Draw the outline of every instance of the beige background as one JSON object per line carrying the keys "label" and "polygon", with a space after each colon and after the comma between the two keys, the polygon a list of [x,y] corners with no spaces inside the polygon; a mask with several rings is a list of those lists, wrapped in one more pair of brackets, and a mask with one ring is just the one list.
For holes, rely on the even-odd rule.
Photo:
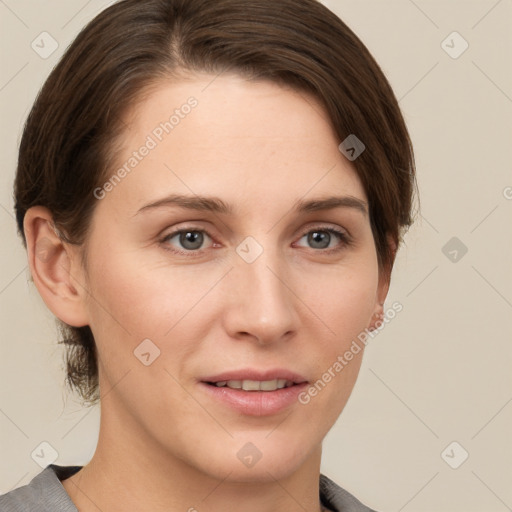
{"label": "beige background", "polygon": [[[402,302],[404,310],[370,343],[353,396],[340,419],[326,439],[322,471],[371,506],[383,512],[500,512],[512,509],[512,327],[512,256],[511,229],[512,199],[512,75],[512,2],[508,0],[325,0],[360,37],[381,64],[398,96],[415,145],[423,212],[399,254],[388,304]],[[29,482],[41,469],[30,455],[45,441],[58,452],[57,464],[85,464],[95,450],[99,408],[83,409],[63,391],[62,353],[57,344],[53,320],[28,279],[25,253],[17,236],[13,214],[12,184],[22,124],[42,82],[79,29],[109,2],[98,0],[0,0],[1,29],[0,100],[2,109],[0,166],[0,307],[1,365],[0,410],[1,452],[0,494]],[[31,42],[45,30],[60,44],[53,54],[44,60],[31,47]],[[455,30],[469,43],[469,48],[456,59],[448,56],[441,43]],[[452,248],[441,250],[453,236],[469,250],[454,263]],[[462,48],[463,41],[452,36],[446,43],[453,54]],[[462,449],[470,455],[457,470],[450,467],[461,460]]]}

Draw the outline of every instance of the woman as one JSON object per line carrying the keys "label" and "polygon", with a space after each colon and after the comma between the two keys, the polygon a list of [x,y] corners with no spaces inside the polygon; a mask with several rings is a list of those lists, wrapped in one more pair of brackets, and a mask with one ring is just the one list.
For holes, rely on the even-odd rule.
{"label": "woman", "polygon": [[15,188],[17,223],[27,250],[33,281],[48,307],[60,321],[68,350],[68,381],[87,403],[101,402],[101,425],[96,453],[85,467],[50,465],[25,486],[0,497],[1,510],[105,511],[122,510],[367,511],[371,510],[320,472],[322,441],[342,411],[358,376],[364,346],[362,334],[381,327],[385,316],[384,305],[395,255],[405,228],[410,224],[415,164],[409,136],[392,89],[367,49],[341,20],[315,0],[122,0],[98,15],[76,38],[46,82],[27,120],[20,148]]}

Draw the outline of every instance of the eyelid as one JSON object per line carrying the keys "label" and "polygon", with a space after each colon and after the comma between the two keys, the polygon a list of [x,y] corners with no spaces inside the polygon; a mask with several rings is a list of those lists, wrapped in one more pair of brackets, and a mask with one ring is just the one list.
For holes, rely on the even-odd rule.
{"label": "eyelid", "polygon": [[341,241],[338,245],[334,247],[325,249],[312,249],[315,253],[322,254],[328,254],[338,252],[349,246],[353,245],[353,239],[347,230],[338,226],[327,225],[323,224],[318,224],[320,225],[311,226],[300,232],[302,233],[299,240],[310,233],[315,231],[320,232],[327,232],[335,235]]}
{"label": "eyelid", "polygon": [[192,226],[184,226],[176,229],[158,238],[160,243],[160,244],[164,246],[164,250],[167,250],[175,254],[184,255],[190,257],[195,257],[203,255],[208,249],[188,250],[181,250],[173,247],[171,248],[168,242],[170,239],[175,237],[175,236],[185,232],[199,232],[207,235],[212,241],[212,245],[213,247],[216,243],[215,239],[208,230],[202,227]]}
{"label": "eyelid", "polygon": [[313,231],[327,231],[331,232],[331,231],[339,233],[339,234],[348,237],[346,238],[351,238],[350,234],[349,234],[348,230],[338,225],[334,225],[326,223],[320,223],[313,223],[306,228],[301,231],[303,236]]}

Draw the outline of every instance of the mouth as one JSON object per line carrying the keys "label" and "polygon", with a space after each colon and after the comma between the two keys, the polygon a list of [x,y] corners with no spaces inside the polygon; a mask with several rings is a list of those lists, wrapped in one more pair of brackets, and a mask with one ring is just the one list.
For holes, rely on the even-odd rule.
{"label": "mouth", "polygon": [[280,389],[287,388],[299,384],[308,382],[303,376],[295,372],[285,369],[262,370],[250,369],[242,369],[222,373],[202,379],[200,380],[207,384],[222,388],[226,387],[232,389],[247,391],[274,391]]}
{"label": "mouth", "polygon": [[232,380],[212,382],[206,382],[207,384],[218,387],[226,387],[232,389],[247,391],[274,391],[295,385],[295,382],[285,379],[275,379],[271,380],[266,380],[262,381],[254,380]]}
{"label": "mouth", "polygon": [[212,400],[245,415],[256,416],[264,416],[276,414],[298,403],[298,395],[308,384],[307,380],[298,374],[285,370],[260,371],[254,370],[240,370],[221,374],[201,379],[200,383],[202,388]]}

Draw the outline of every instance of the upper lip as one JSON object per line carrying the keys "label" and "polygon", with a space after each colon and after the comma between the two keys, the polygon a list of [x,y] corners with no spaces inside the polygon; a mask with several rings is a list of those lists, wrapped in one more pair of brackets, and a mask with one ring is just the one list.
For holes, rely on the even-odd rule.
{"label": "upper lip", "polygon": [[286,369],[279,369],[263,370],[251,369],[247,369],[233,370],[224,372],[200,379],[204,382],[214,383],[235,380],[244,381],[242,380],[265,381],[269,381],[277,379],[282,379],[293,382],[295,384],[307,382],[305,378],[299,374]]}

